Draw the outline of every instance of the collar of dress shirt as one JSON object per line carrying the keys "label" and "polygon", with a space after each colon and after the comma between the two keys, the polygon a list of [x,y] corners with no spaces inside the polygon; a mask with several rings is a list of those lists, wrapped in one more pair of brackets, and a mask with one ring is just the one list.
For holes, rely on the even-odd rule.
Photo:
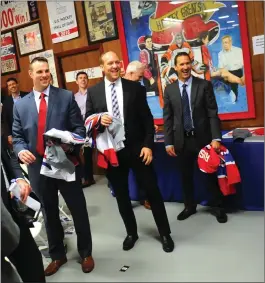
{"label": "collar of dress shirt", "polygon": [[12,95],[13,100],[14,99],[19,99],[21,97],[20,92],[19,92],[18,96],[15,97]]}
{"label": "collar of dress shirt", "polygon": [[74,95],[83,95],[83,96],[87,95],[87,88],[86,90],[83,94],[80,90]]}
{"label": "collar of dress shirt", "polygon": [[115,81],[113,82],[109,81],[105,76],[104,80],[105,82],[105,86],[108,87],[112,84],[115,83],[115,86],[119,86],[121,83],[121,78],[119,78]]}
{"label": "collar of dress shirt", "polygon": [[39,92],[34,89],[33,90],[34,95],[35,99],[40,98],[40,94],[43,93],[47,96],[49,96],[50,88],[50,84],[44,91],[40,92]]}
{"label": "collar of dress shirt", "polygon": [[189,84],[190,86],[192,82],[192,76],[190,76],[190,78],[185,82],[180,81],[182,80],[178,80],[179,83],[179,87],[182,92],[182,87],[185,83],[186,84],[188,88]]}

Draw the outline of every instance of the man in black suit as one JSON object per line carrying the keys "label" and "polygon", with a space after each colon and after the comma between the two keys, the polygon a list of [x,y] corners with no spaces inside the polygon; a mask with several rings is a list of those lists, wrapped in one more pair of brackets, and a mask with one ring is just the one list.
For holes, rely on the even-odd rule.
{"label": "man in black suit", "polygon": [[[45,282],[43,263],[41,254],[32,236],[25,219],[18,214],[12,207],[11,202],[12,202],[10,193],[8,193],[7,189],[12,179],[16,181],[20,188],[21,200],[24,203],[31,191],[31,188],[24,178],[21,168],[15,155],[8,147],[6,139],[1,132],[1,164],[2,162],[1,171],[1,195],[3,204],[11,215],[18,227],[20,236],[17,246],[12,246],[11,242],[6,242],[2,239],[2,264],[6,255],[11,262],[13,263],[23,282]],[[11,251],[7,254],[3,252],[6,249]],[[1,272],[3,276],[5,271]],[[11,246],[7,247],[9,243]]]}
{"label": "man in black suit", "polygon": [[150,201],[152,212],[160,234],[164,251],[168,252],[172,252],[174,248],[174,244],[170,236],[171,233],[165,208],[156,180],[156,175],[153,169],[152,162],[152,151],[154,143],[154,129],[153,118],[147,103],[145,89],[139,85],[139,83],[120,78],[120,61],[117,55],[113,52],[107,52],[101,56],[100,63],[105,76],[104,80],[88,90],[87,97],[86,117],[95,113],[110,112],[101,117],[101,124],[103,128],[109,126],[112,122],[111,115],[121,119],[124,125],[126,139],[124,142],[125,148],[117,152],[119,167],[114,167],[109,164],[107,171],[107,176],[113,187],[120,213],[123,219],[127,232],[127,236],[123,243],[123,250],[130,250],[138,239],[136,219],[132,208],[128,190],[128,179],[129,169],[132,168],[141,185],[146,191],[149,202]]}
{"label": "man in black suit", "polygon": [[8,95],[4,101],[3,104],[3,116],[5,120],[5,135],[7,136],[8,142],[9,145],[12,146],[12,133],[13,113],[13,106],[20,98],[24,97],[27,93],[19,90],[19,85],[17,80],[18,79],[10,77],[6,82],[6,86],[8,91]]}
{"label": "man in black suit", "polygon": [[[194,186],[193,181],[194,165],[197,161],[198,154],[201,148],[209,144],[217,151],[219,150],[221,138],[220,121],[218,115],[218,109],[211,82],[197,78],[191,75],[191,61],[189,55],[184,52],[176,54],[175,61],[175,69],[178,75],[178,80],[166,87],[164,94],[164,108],[163,112],[164,120],[164,127],[166,151],[170,156],[174,157],[178,156],[180,162],[183,187],[185,209],[178,215],[178,220],[184,220],[196,212],[196,204],[194,200]],[[216,174],[206,174],[207,186],[213,197],[214,213],[218,222],[223,223],[227,222],[227,217],[222,207],[222,195],[219,188]]]}

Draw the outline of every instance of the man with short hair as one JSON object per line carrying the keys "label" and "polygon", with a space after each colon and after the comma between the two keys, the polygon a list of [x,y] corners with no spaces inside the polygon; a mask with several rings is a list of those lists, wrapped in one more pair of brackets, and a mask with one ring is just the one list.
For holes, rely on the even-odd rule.
{"label": "man with short hair", "polygon": [[3,115],[5,123],[4,122],[5,132],[5,136],[7,137],[9,146],[12,146],[12,134],[13,114],[13,106],[20,98],[24,97],[27,93],[19,90],[19,86],[18,82],[16,78],[10,77],[6,82],[7,89],[8,91],[8,95],[4,101],[3,104]]}
{"label": "man with short hair", "polygon": [[160,235],[164,252],[172,252],[174,248],[174,243],[170,235],[171,231],[162,197],[156,181],[156,175],[152,165],[154,140],[154,125],[153,118],[147,103],[145,89],[138,83],[120,78],[120,60],[115,52],[110,51],[101,55],[100,62],[101,68],[105,75],[104,80],[92,87],[88,89],[87,103],[86,108],[86,117],[96,113],[102,113],[107,112],[110,114],[102,114],[100,123],[102,127],[109,127],[112,123],[112,117],[120,119],[124,127],[125,135],[124,148],[116,152],[118,160],[119,166],[112,166],[109,162],[107,170],[107,178],[111,182],[116,198],[120,213],[126,227],[127,235],[123,243],[123,250],[128,250],[132,249],[138,239],[137,226],[129,195],[128,184],[128,180],[129,170],[132,169],[136,175],[142,187],[145,188],[155,221]]}
{"label": "man with short hair", "polygon": [[[72,92],[62,89],[54,87],[50,85],[50,71],[47,58],[41,57],[36,57],[31,62],[29,68],[29,74],[33,82],[33,91],[23,98],[18,101],[14,106],[13,139],[13,143],[14,151],[22,163],[28,165],[29,180],[34,191],[42,203],[43,207],[45,224],[48,238],[49,247],[49,251],[52,261],[45,270],[45,275],[49,276],[57,272],[61,266],[67,262],[66,253],[63,241],[64,237],[64,231],[59,217],[58,198],[58,191],[60,191],[72,215],[77,236],[77,241],[78,251],[82,260],[81,265],[83,272],[87,273],[92,271],[94,267],[94,261],[92,257],[92,241],[85,197],[81,185],[81,174],[79,164],[75,168],[75,181],[70,182],[41,175],[40,171],[43,160],[45,149],[45,142],[43,133],[53,128],[71,132],[81,136],[85,138],[85,129],[81,114]],[[80,147],[67,144],[61,144],[61,146],[69,158],[73,158],[80,162],[79,157]]]}
{"label": "man with short hair", "polygon": [[[174,157],[178,156],[182,178],[182,184],[185,208],[178,216],[178,220],[184,220],[196,213],[197,204],[194,199],[194,167],[197,162],[199,151],[205,146],[210,144],[214,150],[219,151],[221,138],[220,120],[218,116],[218,109],[212,85],[209,81],[200,79],[191,75],[192,63],[190,56],[184,52],[176,54],[175,61],[175,69],[178,75],[178,80],[165,88],[164,97],[164,107],[163,111],[165,142],[166,150],[169,156]],[[227,217],[222,206],[222,194],[219,188],[216,173],[205,174],[208,189],[211,193],[213,198],[213,204],[215,207],[213,211],[219,224],[227,222]]]}
{"label": "man with short hair", "polygon": [[[78,85],[79,89],[77,93],[75,95],[75,99],[80,109],[83,120],[84,122],[85,120],[86,106],[87,93],[88,83],[88,76],[86,72],[82,71],[81,71],[77,73],[76,78],[76,84]],[[82,183],[83,187],[88,187],[94,184],[95,184],[95,182],[93,174],[93,159],[92,154],[93,152],[91,147],[84,147],[83,150],[83,154],[84,158]]]}

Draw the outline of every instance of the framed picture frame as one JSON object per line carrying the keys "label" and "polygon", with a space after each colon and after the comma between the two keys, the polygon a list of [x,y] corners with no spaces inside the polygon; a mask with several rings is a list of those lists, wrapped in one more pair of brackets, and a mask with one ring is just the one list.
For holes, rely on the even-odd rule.
{"label": "framed picture frame", "polygon": [[1,75],[8,75],[14,73],[16,73],[20,71],[19,61],[18,59],[17,52],[14,35],[13,30],[8,30],[10,31],[2,32],[1,35]]}
{"label": "framed picture frame", "polygon": [[[255,118],[255,112],[249,46],[246,18],[245,6],[242,1],[167,1],[141,1],[135,2],[115,1],[117,22],[125,68],[129,61],[138,60],[146,64],[149,72],[155,79],[157,86],[155,95],[146,97],[156,124],[163,124],[163,92],[166,86],[178,78],[174,70],[174,51],[180,52],[176,49],[189,53],[193,66],[192,74],[212,82],[218,107],[218,113],[221,120],[234,120]],[[233,49],[236,55],[226,61],[224,53]],[[175,44],[174,50],[170,56],[168,51]],[[154,60],[148,61],[151,55]],[[148,83],[146,85],[148,94]],[[225,46],[228,41],[228,47]]]}
{"label": "framed picture frame", "polygon": [[43,40],[43,36],[40,21],[36,21],[36,22],[31,23],[15,29],[19,52],[20,57],[29,55],[38,52],[42,51],[45,49]]}
{"label": "framed picture frame", "polygon": [[88,41],[90,45],[92,44],[105,42],[107,41],[114,40],[118,38],[118,33],[116,21],[116,15],[114,5],[112,1],[83,1],[83,9],[85,17],[85,21]]}

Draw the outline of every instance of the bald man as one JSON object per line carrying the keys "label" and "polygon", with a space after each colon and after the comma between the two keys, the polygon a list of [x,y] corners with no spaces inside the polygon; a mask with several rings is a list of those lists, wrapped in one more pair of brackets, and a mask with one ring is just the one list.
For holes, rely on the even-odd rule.
{"label": "bald man", "polygon": [[148,106],[146,98],[146,91],[139,83],[127,80],[120,77],[120,60],[116,53],[110,51],[102,55],[100,59],[100,65],[105,75],[104,80],[89,89],[87,94],[86,117],[96,113],[109,112],[101,116],[101,127],[108,127],[112,122],[112,116],[121,119],[124,126],[125,134],[124,148],[117,152],[119,166],[115,167],[109,164],[107,170],[107,178],[111,182],[116,198],[119,210],[127,231],[127,235],[123,243],[123,250],[127,251],[133,248],[138,238],[137,226],[129,195],[128,180],[129,170],[132,169],[140,183],[141,187],[145,189],[150,202],[151,208],[161,239],[163,250],[166,252],[172,252],[174,248],[174,243],[170,235],[171,232],[163,200],[159,189],[157,185],[156,176],[152,163],[153,156],[154,136],[154,126],[153,117]]}

